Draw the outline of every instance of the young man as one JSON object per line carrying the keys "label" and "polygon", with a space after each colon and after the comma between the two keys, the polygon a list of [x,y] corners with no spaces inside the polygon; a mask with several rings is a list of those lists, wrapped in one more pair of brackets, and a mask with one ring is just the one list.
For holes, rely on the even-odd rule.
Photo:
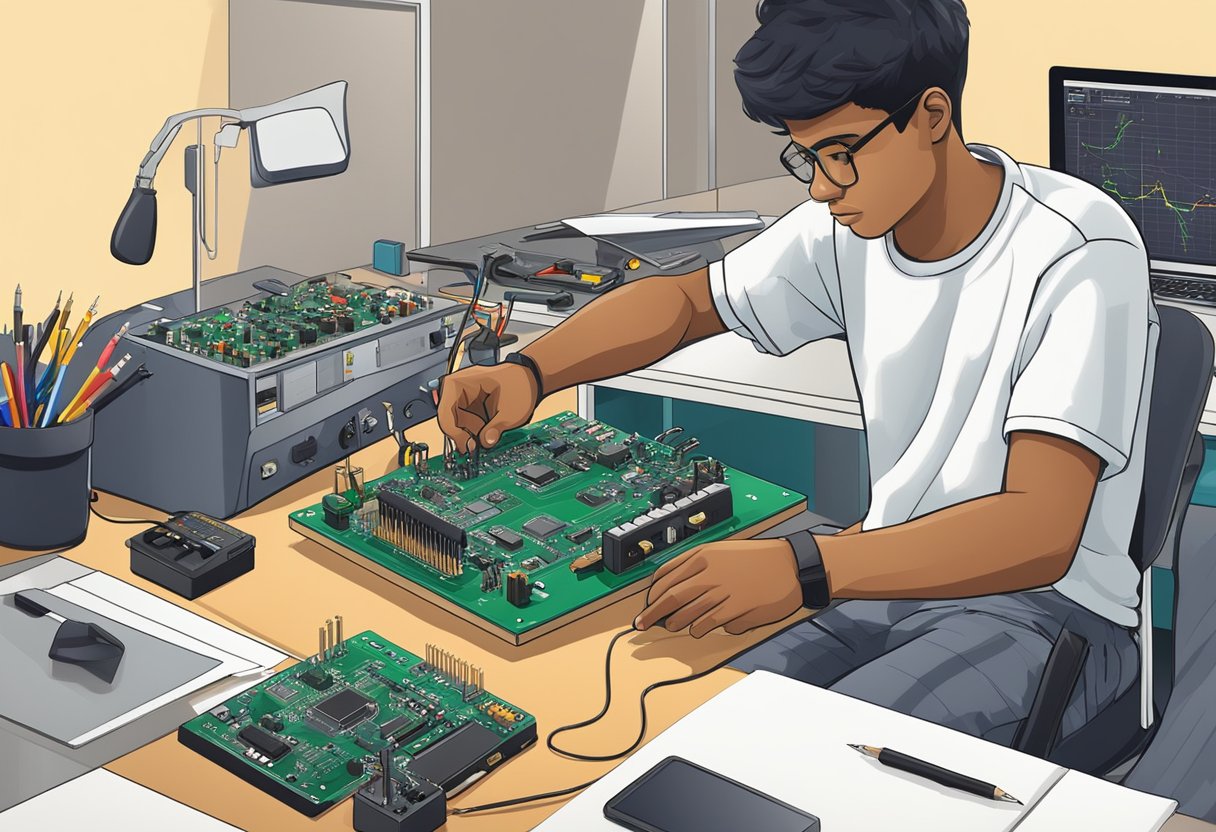
{"label": "young man", "polygon": [[791,137],[780,162],[809,187],[810,199],[709,268],[682,276],[644,279],[613,291],[529,346],[517,363],[464,369],[444,382],[439,422],[460,448],[497,442],[503,430],[528,422],[540,394],[638,369],[690,343],[731,329],[765,352],[782,356],[815,339],[843,335],[848,342],[866,427],[873,499],[863,522],[836,535],[719,542],[698,547],[658,569],[637,624],[704,634],[719,627],[736,634],[832,599],[849,599],[744,654],[734,666],[773,670],[999,742],[1008,742],[1028,712],[1052,643],[1065,625],[1089,640],[1088,659],[1062,728],[1068,735],[1135,681],[1138,574],[1127,553],[1143,477],[1144,440],[1158,330],[1144,245],[1128,215],[1113,200],[1083,181],[1015,161],[996,148],[963,142],[959,109],[967,58],[968,21],[961,0],[784,0],[760,4],[759,28],[736,56],[736,78],[747,115]]}

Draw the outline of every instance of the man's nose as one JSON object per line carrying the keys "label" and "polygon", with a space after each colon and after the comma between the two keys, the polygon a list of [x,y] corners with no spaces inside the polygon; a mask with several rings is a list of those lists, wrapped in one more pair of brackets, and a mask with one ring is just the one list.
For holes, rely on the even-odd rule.
{"label": "man's nose", "polygon": [[821,170],[817,170],[812,182],[809,186],[809,195],[815,202],[825,202],[843,197],[844,189],[832,182]]}

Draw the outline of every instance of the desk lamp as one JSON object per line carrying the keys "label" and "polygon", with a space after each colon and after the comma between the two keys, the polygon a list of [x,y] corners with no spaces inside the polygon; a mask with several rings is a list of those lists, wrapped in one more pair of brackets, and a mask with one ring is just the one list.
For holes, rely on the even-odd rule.
{"label": "desk lamp", "polygon": [[192,119],[197,121],[198,141],[186,149],[186,185],[194,197],[194,265],[193,276],[195,311],[201,311],[200,286],[201,261],[198,249],[200,240],[213,260],[217,252],[205,237],[205,175],[202,160],[202,119],[219,116],[222,126],[214,136],[216,176],[222,147],[236,147],[241,129],[250,129],[250,185],[259,188],[334,175],[342,172],[348,167],[350,148],[345,109],[347,81],[338,81],[270,104],[244,109],[202,108],[170,116],[151,142],[150,150],[143,158],[131,193],[113,229],[110,252],[118,261],[139,266],[149,262],[154,249],[157,220],[156,193],[152,186],[159,163],[183,125]]}

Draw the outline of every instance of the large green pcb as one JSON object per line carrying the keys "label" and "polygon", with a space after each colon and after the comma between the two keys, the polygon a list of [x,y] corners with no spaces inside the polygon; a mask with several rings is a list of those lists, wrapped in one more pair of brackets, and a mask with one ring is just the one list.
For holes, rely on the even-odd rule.
{"label": "large green pcb", "polygon": [[[488,770],[536,740],[535,718],[483,690],[479,671],[431,646],[427,661],[368,631],[344,641],[338,640],[329,649],[280,673],[179,727],[179,741],[308,815],[315,815],[352,793],[377,772],[381,751],[391,749],[395,781],[408,783],[424,777],[441,781],[467,769]],[[451,783],[435,782],[442,788],[451,788]],[[428,750],[440,752],[428,761]]]}
{"label": "large green pcb", "polygon": [[[290,513],[291,526],[350,557],[364,558],[422,588],[515,637],[562,618],[647,577],[663,563],[695,545],[725,538],[804,503],[805,496],[696,455],[685,436],[670,445],[621,431],[567,412],[505,434],[496,448],[481,452],[476,471],[467,455],[431,459],[423,476],[411,464],[365,485],[362,508],[353,512],[344,531],[327,522],[323,503]],[[618,575],[594,560],[605,540],[603,533],[687,496],[699,494],[716,479],[729,489],[734,514],[702,528],[666,529],[653,554]],[[433,515],[430,525],[461,532],[466,540],[454,552],[442,534],[437,558],[432,538],[385,533],[387,502],[423,509],[411,516]],[[525,575],[527,590],[511,599],[511,575]],[[358,494],[349,489],[340,496],[359,503]]]}
{"label": "large green pcb", "polygon": [[353,282],[347,274],[335,273],[294,284],[287,295],[274,295],[246,301],[234,308],[224,307],[171,321],[153,323],[141,337],[219,362],[244,367],[267,361],[371,327],[392,323],[395,318],[412,315],[433,305],[433,300],[407,290],[374,288]]}

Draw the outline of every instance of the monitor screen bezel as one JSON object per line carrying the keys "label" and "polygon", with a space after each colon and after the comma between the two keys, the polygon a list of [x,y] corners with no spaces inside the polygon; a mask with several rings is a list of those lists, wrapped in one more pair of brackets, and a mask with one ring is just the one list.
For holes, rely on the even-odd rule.
{"label": "monitor screen bezel", "polygon": [[[1065,173],[1065,136],[1066,84],[1113,84],[1155,88],[1211,91],[1216,95],[1216,77],[1064,66],[1052,66],[1049,71],[1049,156],[1051,169]],[[1150,266],[1154,271],[1171,272],[1216,277],[1216,264],[1210,265],[1150,258]]]}

